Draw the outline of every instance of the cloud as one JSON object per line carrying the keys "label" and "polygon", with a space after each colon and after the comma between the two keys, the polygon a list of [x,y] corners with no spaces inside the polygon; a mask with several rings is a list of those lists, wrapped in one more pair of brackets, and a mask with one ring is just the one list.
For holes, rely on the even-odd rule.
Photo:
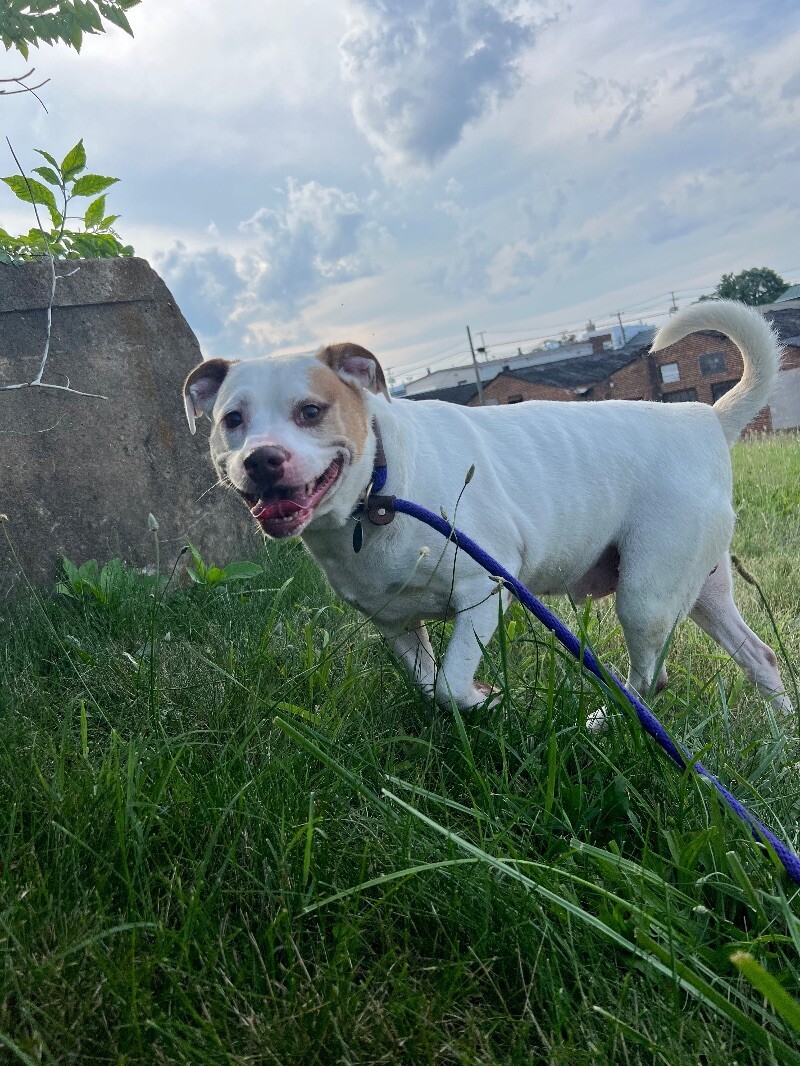
{"label": "cloud", "polygon": [[187,318],[198,333],[211,338],[219,337],[230,325],[230,317],[247,285],[238,272],[236,261],[232,256],[214,247],[191,252],[182,241],[176,241],[170,250],[157,256],[156,262],[160,272]]}
{"label": "cloud", "polygon": [[783,84],[780,95],[782,99],[793,101],[800,98],[800,72],[798,72]]}
{"label": "cloud", "polygon": [[312,181],[302,184],[290,178],[287,182],[282,204],[276,208],[262,208],[240,226],[241,232],[256,242],[250,259],[257,272],[254,291],[260,302],[274,314],[285,318],[295,314],[302,302],[326,284],[352,280],[375,273],[382,254],[392,245],[387,231],[369,217],[369,206],[353,194]]}
{"label": "cloud", "polygon": [[504,0],[350,0],[351,25],[340,46],[343,76],[352,87],[352,109],[357,124],[377,154],[379,164],[386,175],[412,168],[430,168],[458,143],[467,124],[483,116],[496,102],[512,95],[521,83],[518,67],[520,56],[533,44],[537,26],[527,7]]}
{"label": "cloud", "polygon": [[[551,233],[558,228],[564,218],[568,200],[564,185],[557,185],[553,187],[547,185],[538,200],[534,201],[527,198],[520,201],[519,206],[525,218],[528,234],[534,239],[538,239]],[[574,181],[566,181],[565,185],[569,187],[574,185]]]}
{"label": "cloud", "polygon": [[572,96],[577,107],[588,107],[593,111],[607,114],[611,119],[611,123],[601,135],[605,141],[612,141],[617,138],[624,128],[639,125],[656,94],[657,84],[654,79],[647,79],[637,83],[599,77],[580,71],[581,83]]}
{"label": "cloud", "polygon": [[489,280],[489,294],[493,300],[526,297],[530,297],[534,289],[533,282],[546,278],[552,283],[561,278],[564,271],[577,266],[589,256],[595,246],[586,237],[577,237],[536,241],[522,239],[505,244],[494,255],[487,269]]}
{"label": "cloud", "polygon": [[653,244],[657,245],[686,236],[708,224],[708,218],[696,208],[692,210],[686,203],[678,203],[665,198],[660,198],[651,202],[637,214],[636,219],[648,241]]}
{"label": "cloud", "polygon": [[[205,347],[217,353],[235,350],[246,356],[267,354],[279,346],[314,343],[302,322],[302,310],[323,287],[367,277],[378,269],[382,255],[392,246],[391,237],[370,216],[376,205],[338,188],[324,186],[314,181],[303,183],[289,178],[276,206],[260,208],[238,227],[244,240],[236,257],[215,244],[202,249],[191,249],[177,240],[169,251],[155,254],[157,266]],[[216,237],[214,224],[206,232]]]}
{"label": "cloud", "polygon": [[460,233],[453,248],[448,250],[448,254],[434,262],[429,262],[422,279],[424,284],[433,286],[444,293],[459,296],[486,291],[489,281],[487,266],[491,253],[490,245],[486,233],[478,228],[471,228]]}
{"label": "cloud", "polygon": [[686,125],[700,121],[707,121],[721,115],[728,121],[738,113],[758,118],[765,112],[765,105],[761,96],[764,86],[755,85],[740,73],[740,68],[723,55],[709,50],[688,72],[677,79],[672,87],[675,92],[687,86],[693,91],[694,98],[682,121]]}

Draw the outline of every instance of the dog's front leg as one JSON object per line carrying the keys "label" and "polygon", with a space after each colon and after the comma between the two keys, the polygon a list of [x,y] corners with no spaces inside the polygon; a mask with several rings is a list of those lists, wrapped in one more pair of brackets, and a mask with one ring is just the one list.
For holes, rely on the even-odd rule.
{"label": "dog's front leg", "polygon": [[[500,697],[492,687],[475,683],[474,676],[485,647],[491,639],[498,624],[498,602],[495,595],[486,596],[486,585],[482,583],[474,592],[475,605],[460,611],[456,616],[452,635],[436,678],[434,691],[436,702],[445,709],[451,709],[454,702],[459,710],[469,710],[486,702],[495,693],[494,703]],[[504,610],[508,602],[508,593],[502,592]]]}
{"label": "dog's front leg", "polygon": [[433,694],[436,671],[436,664],[433,650],[425,624],[420,621],[411,622],[407,630],[395,636],[387,632],[382,633],[391,643],[394,654],[407,671],[415,683],[429,696]]}

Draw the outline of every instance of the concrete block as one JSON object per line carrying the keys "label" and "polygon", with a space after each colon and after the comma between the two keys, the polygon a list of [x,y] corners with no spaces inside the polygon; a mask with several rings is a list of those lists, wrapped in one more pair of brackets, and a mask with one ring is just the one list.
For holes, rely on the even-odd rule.
{"label": "concrete block", "polygon": [[[168,567],[188,539],[217,563],[253,556],[259,539],[242,502],[215,483],[202,421],[194,439],[186,426],[180,391],[186,374],[202,357],[196,338],[162,280],[144,259],[122,259],[61,261],[52,316],[50,354],[43,380],[107,397],[100,399],[40,388],[0,392],[0,511],[8,516],[6,528],[24,571],[35,586],[51,582],[62,555],[76,562],[117,557],[142,567],[153,563],[153,535],[148,529],[148,512],[159,519],[162,565]],[[49,264],[0,265],[0,386],[32,380],[37,372],[45,339],[51,275]],[[19,567],[0,534],[0,596],[20,584]]]}

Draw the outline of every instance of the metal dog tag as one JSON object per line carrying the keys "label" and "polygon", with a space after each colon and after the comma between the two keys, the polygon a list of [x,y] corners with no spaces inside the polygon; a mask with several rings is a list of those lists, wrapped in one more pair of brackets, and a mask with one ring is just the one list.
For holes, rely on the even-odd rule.
{"label": "metal dog tag", "polygon": [[359,553],[363,545],[363,527],[360,519],[356,519],[353,534],[353,549],[355,553]]}

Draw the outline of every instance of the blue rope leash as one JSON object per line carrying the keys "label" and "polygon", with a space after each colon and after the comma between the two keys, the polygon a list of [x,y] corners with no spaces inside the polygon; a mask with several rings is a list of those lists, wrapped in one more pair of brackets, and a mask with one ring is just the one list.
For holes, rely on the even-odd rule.
{"label": "blue rope leash", "polygon": [[[607,683],[609,678],[632,706],[643,728],[660,746],[681,771],[690,766],[700,776],[710,782],[731,810],[748,825],[754,838],[761,843],[767,843],[777,856],[791,880],[800,886],[800,857],[779,839],[738,801],[711,772],[685,750],[677,746],[661,723],[639,698],[611,671],[602,671],[592,652],[580,642],[564,624],[520,582],[468,536],[428,509],[409,501],[394,497],[391,504],[394,510],[408,515],[431,527],[455,544],[491,575],[500,579],[528,610],[555,635],[562,645],[597,678]],[[377,467],[372,487],[380,491],[387,481],[386,467]]]}

